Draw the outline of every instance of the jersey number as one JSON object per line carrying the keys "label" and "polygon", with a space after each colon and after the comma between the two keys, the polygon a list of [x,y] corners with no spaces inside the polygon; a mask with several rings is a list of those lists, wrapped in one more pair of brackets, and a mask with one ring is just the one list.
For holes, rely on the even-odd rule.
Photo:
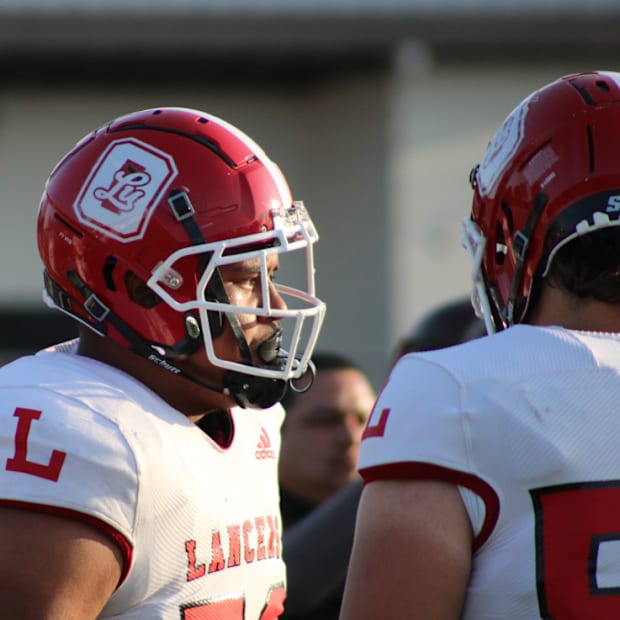
{"label": "jersey number", "polygon": [[[225,598],[197,604],[190,604],[181,607],[181,620],[244,620],[244,600],[242,596],[235,598]],[[283,605],[285,597],[285,589],[281,586],[270,589],[266,604],[260,616],[259,620],[276,620],[282,613],[284,609]]]}
{"label": "jersey number", "polygon": [[617,620],[620,616],[620,572],[605,575],[606,549],[614,549],[608,557],[618,557],[617,550],[620,546],[620,480],[555,486],[530,491],[534,505],[536,518],[535,534],[536,544],[536,579],[540,614],[545,619],[563,620],[571,618],[605,620]]}

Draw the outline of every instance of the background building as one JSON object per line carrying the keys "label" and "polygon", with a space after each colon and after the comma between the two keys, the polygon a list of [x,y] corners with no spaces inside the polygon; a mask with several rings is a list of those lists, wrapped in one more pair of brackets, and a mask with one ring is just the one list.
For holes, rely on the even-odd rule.
{"label": "background building", "polygon": [[62,318],[41,309],[41,271],[35,240],[36,208],[50,167],[86,132],[111,118],[135,109],[164,105],[194,107],[224,117],[252,135],[278,163],[290,181],[294,196],[307,202],[321,236],[317,250],[318,292],[328,303],[328,314],[319,347],[337,348],[359,359],[377,384],[384,379],[396,340],[433,306],[469,293],[469,263],[460,243],[460,220],[468,215],[470,204],[469,171],[482,155],[493,130],[526,93],[563,74],[588,69],[620,69],[620,5],[617,1],[529,0],[147,0],[0,0],[0,351],[5,359],[67,333]]}

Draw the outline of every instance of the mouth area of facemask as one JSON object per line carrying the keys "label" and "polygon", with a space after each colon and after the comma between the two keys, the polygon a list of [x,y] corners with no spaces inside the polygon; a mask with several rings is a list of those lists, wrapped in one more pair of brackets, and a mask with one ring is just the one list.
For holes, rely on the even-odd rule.
{"label": "mouth area of facemask", "polygon": [[261,343],[257,350],[258,356],[261,362],[270,367],[282,368],[284,365],[284,356],[285,352],[282,349],[282,344],[283,332],[282,328],[278,327],[270,338]]}

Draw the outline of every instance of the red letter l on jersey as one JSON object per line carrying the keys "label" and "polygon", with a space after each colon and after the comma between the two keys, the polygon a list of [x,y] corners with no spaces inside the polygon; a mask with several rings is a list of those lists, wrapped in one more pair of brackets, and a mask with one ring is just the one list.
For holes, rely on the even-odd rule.
{"label": "red letter l on jersey", "polygon": [[18,417],[18,421],[15,438],[15,456],[6,460],[6,470],[25,473],[47,479],[56,482],[58,478],[67,453],[56,450],[53,450],[48,464],[41,464],[27,460],[27,449],[28,437],[32,421],[40,418],[42,411],[23,408],[16,408],[14,416]]}
{"label": "red letter l on jersey", "polygon": [[373,409],[371,415],[367,421],[365,428],[362,435],[362,440],[363,440],[369,437],[381,437],[384,435],[388,417],[391,410],[388,408],[384,408],[380,414],[378,422],[375,423],[376,413],[376,409]]}

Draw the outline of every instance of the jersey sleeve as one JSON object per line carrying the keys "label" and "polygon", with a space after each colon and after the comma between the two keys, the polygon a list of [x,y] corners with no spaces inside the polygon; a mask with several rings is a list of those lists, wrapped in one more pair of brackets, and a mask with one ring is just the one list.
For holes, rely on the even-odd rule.
{"label": "jersey sleeve", "polygon": [[473,491],[484,503],[484,518],[471,513],[471,506],[466,505],[474,531],[478,531],[477,546],[481,545],[488,536],[497,519],[499,508],[499,498],[491,482],[479,472],[472,449],[469,415],[465,407],[464,389],[458,377],[441,365],[423,357],[414,355],[405,357],[399,361],[379,396],[367,423],[360,448],[359,469],[365,482],[382,479],[410,478],[443,480]]}
{"label": "jersey sleeve", "polygon": [[93,411],[80,402],[43,388],[5,388],[0,391],[2,402],[0,413],[0,503],[29,504],[31,508],[65,513],[72,511],[90,521],[96,520],[119,534],[132,545],[138,489],[138,477],[135,459],[129,443],[119,427],[110,419]]}
{"label": "jersey sleeve", "polygon": [[459,470],[469,468],[469,449],[461,404],[460,386],[455,378],[442,368],[421,358],[408,356],[397,364],[379,396],[369,419],[364,433],[360,455],[360,468],[363,472],[375,466],[415,461],[430,463]]}

